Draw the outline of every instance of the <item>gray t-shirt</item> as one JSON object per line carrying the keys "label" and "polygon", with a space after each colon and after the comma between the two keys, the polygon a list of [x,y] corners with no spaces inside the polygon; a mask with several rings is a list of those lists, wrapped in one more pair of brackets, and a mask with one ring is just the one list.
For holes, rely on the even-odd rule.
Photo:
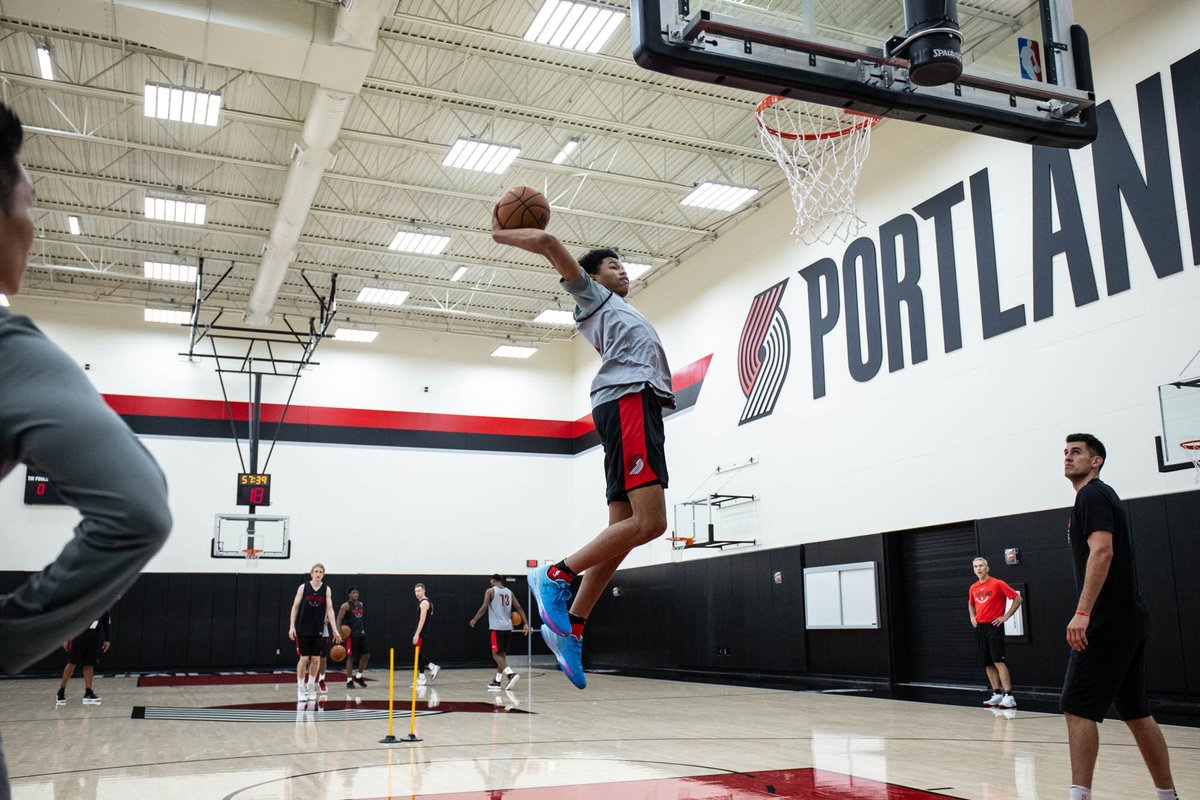
{"label": "gray t-shirt", "polygon": [[671,372],[662,344],[653,326],[629,302],[598,283],[585,272],[575,279],[561,281],[563,288],[571,294],[577,303],[574,313],[575,324],[582,335],[600,354],[603,363],[592,383],[591,394],[592,408],[649,385],[666,407],[674,407]]}
{"label": "gray t-shirt", "polygon": [[87,627],[102,612],[111,607],[134,582],[143,567],[164,544],[171,526],[165,479],[156,462],[125,423],[105,403],[80,368],[26,318],[0,309],[0,476],[20,462],[32,465],[52,479],[67,503],[77,509],[83,517],[55,561],[7,595],[0,596],[0,672],[15,673],[29,666]]}
{"label": "gray t-shirt", "polygon": [[504,587],[492,587],[493,594],[492,599],[488,605],[489,630],[508,631],[513,630],[512,619],[512,592]]}

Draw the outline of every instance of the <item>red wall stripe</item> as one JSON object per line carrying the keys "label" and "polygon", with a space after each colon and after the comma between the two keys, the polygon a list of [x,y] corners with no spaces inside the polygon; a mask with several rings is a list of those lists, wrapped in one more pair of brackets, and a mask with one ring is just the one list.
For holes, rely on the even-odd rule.
{"label": "red wall stripe", "polygon": [[[574,439],[595,429],[590,414],[573,421],[514,418],[292,405],[287,411],[287,424],[355,427],[400,430],[412,430]],[[227,419],[225,401],[105,394],[104,399],[113,410],[123,416],[168,417],[194,419]],[[678,370],[672,377],[673,390],[677,392],[703,381],[712,358],[711,354]],[[284,405],[263,403],[262,423],[278,424],[284,409]],[[250,408],[246,402],[230,402],[228,410],[235,421],[248,421]]]}

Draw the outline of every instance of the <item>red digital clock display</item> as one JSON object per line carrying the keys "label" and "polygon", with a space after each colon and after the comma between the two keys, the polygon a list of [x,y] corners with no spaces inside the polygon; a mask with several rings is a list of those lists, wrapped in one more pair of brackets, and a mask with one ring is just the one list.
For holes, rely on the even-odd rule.
{"label": "red digital clock display", "polygon": [[241,505],[254,507],[270,505],[270,474],[239,473],[237,484],[237,505]]}

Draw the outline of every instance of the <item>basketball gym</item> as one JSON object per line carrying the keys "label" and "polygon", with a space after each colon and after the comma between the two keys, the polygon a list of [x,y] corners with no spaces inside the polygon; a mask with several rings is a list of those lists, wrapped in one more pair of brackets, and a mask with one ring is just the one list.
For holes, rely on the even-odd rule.
{"label": "basketball gym", "polygon": [[[89,703],[77,673],[55,701],[68,653],[61,649],[0,682],[1,732],[13,798],[582,798],[1066,799],[1073,775],[1060,700],[1078,591],[1067,530],[1076,491],[1064,476],[1065,437],[1090,431],[1107,445],[1102,479],[1122,497],[1150,626],[1144,679],[1180,798],[1200,797],[1200,644],[1192,631],[1200,598],[1188,589],[1200,545],[1200,4],[1051,0],[261,0],[2,0],[0,14],[3,100],[26,125],[22,160],[36,189],[36,234],[22,291],[0,303],[31,319],[74,359],[165,471],[174,525],[167,543],[116,605]],[[542,225],[575,255],[600,246],[620,251],[633,306],[655,326],[669,360],[676,406],[665,414],[667,530],[626,557],[586,622],[583,692],[566,679],[546,645],[526,575],[579,549],[607,525],[603,455],[588,396],[600,359],[575,329],[574,302],[543,258],[494,241],[493,226]],[[296,648],[288,634],[291,600],[319,562],[336,610],[358,588],[372,652],[360,684],[333,660],[316,700],[296,701]],[[11,592],[53,562],[79,520],[47,476],[28,464],[0,483],[1,594]],[[966,603],[977,556],[1023,600],[1002,625],[1013,703],[992,706]],[[1101,726],[1092,798],[1156,798],[1135,738],[1112,709]],[[495,688],[487,625],[469,626],[495,572],[531,615],[531,634],[513,633],[506,686]],[[415,673],[416,583],[424,583],[435,610],[425,653],[442,670],[425,681]]]}

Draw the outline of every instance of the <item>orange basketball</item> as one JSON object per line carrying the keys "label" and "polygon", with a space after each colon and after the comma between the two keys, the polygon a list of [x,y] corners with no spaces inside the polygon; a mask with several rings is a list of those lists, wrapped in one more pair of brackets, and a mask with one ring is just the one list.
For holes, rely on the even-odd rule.
{"label": "orange basketball", "polygon": [[342,645],[333,645],[330,649],[329,654],[329,658],[335,662],[345,660],[347,653],[346,648]]}
{"label": "orange basketball", "polygon": [[351,630],[350,626],[346,625],[342,625],[340,631],[343,639],[349,639],[351,635]]}
{"label": "orange basketball", "polygon": [[522,614],[518,611],[512,611],[511,618],[512,624],[514,628],[522,625],[524,621]]}
{"label": "orange basketball", "polygon": [[496,215],[500,228],[505,229],[534,228],[543,229],[547,226],[550,216],[550,205],[543,194],[528,186],[518,186],[506,193],[499,201],[496,207]]}

